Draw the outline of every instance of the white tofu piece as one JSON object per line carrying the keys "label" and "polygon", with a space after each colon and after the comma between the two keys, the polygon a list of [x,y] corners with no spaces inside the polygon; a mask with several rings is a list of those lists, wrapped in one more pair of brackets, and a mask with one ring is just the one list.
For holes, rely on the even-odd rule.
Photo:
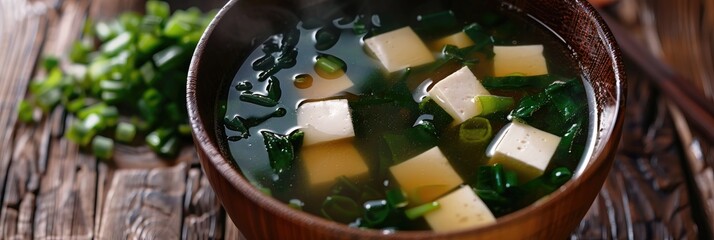
{"label": "white tofu piece", "polygon": [[403,191],[407,193],[410,205],[419,204],[431,201],[460,185],[463,181],[450,164],[438,147],[435,147],[427,151],[406,161],[390,167],[390,171]]}
{"label": "white tofu piece", "polygon": [[417,66],[432,62],[436,59],[424,43],[414,31],[409,27],[405,27],[366,39],[365,44],[370,52],[371,51],[389,72],[394,72],[409,67]]}
{"label": "white tofu piece", "polygon": [[299,106],[297,110],[297,123],[301,128],[305,134],[303,142],[304,145],[309,145],[342,139],[355,136],[354,132],[350,110],[346,99],[336,99],[314,102],[308,102]]}
{"label": "white tofu piece", "polygon": [[313,79],[312,86],[304,89],[295,88],[300,95],[301,96],[307,99],[320,99],[325,98],[332,97],[350,88],[354,85],[353,81],[345,74],[337,78],[333,79],[327,79],[322,77],[315,73],[310,75]]}
{"label": "white tofu piece", "polygon": [[547,167],[559,144],[561,137],[552,134],[538,129],[521,122],[513,121],[503,128],[489,148],[492,155],[489,164],[501,163],[507,169],[517,172],[521,182],[527,181],[542,175],[544,171]]}
{"label": "white tofu piece", "polygon": [[494,46],[493,50],[495,54],[494,59],[494,76],[499,77],[512,75],[527,76],[535,76],[548,74],[548,70],[546,65],[546,61],[543,55],[543,45],[525,45],[521,46]]}
{"label": "white tofu piece", "polygon": [[438,82],[428,91],[428,95],[441,107],[452,116],[457,124],[462,122],[481,113],[481,105],[475,103],[475,97],[481,95],[492,95],[483,86],[479,80],[473,74],[468,67],[465,66]]}
{"label": "white tofu piece", "polygon": [[469,186],[463,186],[453,192],[435,201],[439,203],[439,209],[425,214],[424,217],[427,222],[435,232],[442,232],[459,230],[486,225],[497,222],[494,216],[485,204],[475,193]]}
{"label": "white tofu piece", "polygon": [[459,32],[454,34],[438,39],[434,41],[430,44],[431,51],[441,51],[445,45],[452,45],[458,48],[464,48],[472,46],[475,44],[471,38],[463,32]]}
{"label": "white tofu piece", "polygon": [[302,167],[305,171],[309,183],[311,187],[318,188],[329,187],[339,176],[345,176],[353,180],[358,180],[368,175],[368,168],[363,158],[355,147],[353,143],[352,139],[343,139],[345,140],[333,141],[304,147],[300,150]]}

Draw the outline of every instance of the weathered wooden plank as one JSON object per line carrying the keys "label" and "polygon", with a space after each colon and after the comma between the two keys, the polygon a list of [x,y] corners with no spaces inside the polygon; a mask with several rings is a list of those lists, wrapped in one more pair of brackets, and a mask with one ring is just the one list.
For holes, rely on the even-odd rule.
{"label": "weathered wooden plank", "polygon": [[186,164],[180,163],[174,167],[168,168],[121,170],[115,172],[107,195],[105,200],[100,229],[98,238],[103,239],[176,239],[180,237],[181,229],[181,213],[186,181]]}
{"label": "weathered wooden plank", "polygon": [[[691,0],[674,2],[660,1],[644,1],[647,12],[656,16],[650,23],[651,27],[647,29],[650,35],[660,37],[648,41],[654,50],[662,53],[662,58],[669,63],[677,71],[690,81],[685,84],[692,84],[702,91],[710,100],[714,101],[714,51],[714,6],[713,1],[698,1]],[[695,129],[691,129],[677,107],[671,106],[670,111],[675,121],[689,171],[693,183],[692,196],[697,199],[698,209],[696,216],[701,223],[702,238],[714,238],[714,186],[714,144],[701,137]]]}
{"label": "weathered wooden plank", "polygon": [[[42,2],[29,3],[25,0],[0,1],[0,23],[2,27],[0,31],[0,87],[0,134],[0,181],[4,181],[0,188],[0,193],[5,193],[12,180],[9,176],[10,166],[12,160],[12,153],[15,146],[14,140],[15,136],[14,132],[16,119],[15,109],[19,100],[23,97],[33,70],[34,63],[40,51],[46,31],[48,7]],[[4,224],[0,224],[0,232],[7,232],[3,228]]]}
{"label": "weathered wooden plank", "polygon": [[25,226],[32,226],[32,221],[34,213],[35,197],[37,191],[39,187],[40,173],[39,174],[38,160],[42,151],[47,148],[47,144],[41,144],[43,139],[48,138],[50,134],[49,121],[46,121],[42,127],[22,126],[17,128],[11,166],[5,184],[6,187],[3,195],[2,210],[0,210],[0,226],[3,238],[28,238],[32,236],[33,229]]}
{"label": "weathered wooden plank", "polygon": [[[94,224],[97,174],[96,159],[88,155],[80,154],[76,145],[58,135],[53,139],[46,173],[42,178],[38,194],[34,222],[35,237],[41,239],[51,238],[92,239],[94,235]],[[64,123],[64,119],[58,118],[57,122]],[[53,129],[59,132],[60,129]]]}
{"label": "weathered wooden plank", "polygon": [[665,107],[665,102],[652,92],[653,87],[648,82],[640,81],[636,74],[630,73],[627,110],[621,144],[611,172],[594,204],[571,238],[578,239],[695,239],[699,236],[697,225],[693,217],[691,201],[688,193],[686,172],[680,160],[681,149],[677,143],[677,138],[672,120]]}
{"label": "weathered wooden plank", "polygon": [[223,221],[224,215],[219,200],[211,188],[207,178],[199,167],[193,167],[189,171],[183,210],[184,214],[182,234],[182,239],[187,239],[191,240],[198,239],[222,239],[224,234],[223,229]]}

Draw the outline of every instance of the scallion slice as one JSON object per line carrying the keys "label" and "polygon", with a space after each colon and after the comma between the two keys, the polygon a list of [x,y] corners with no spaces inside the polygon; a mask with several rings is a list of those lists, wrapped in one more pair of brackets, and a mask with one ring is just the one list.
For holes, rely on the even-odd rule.
{"label": "scallion slice", "polygon": [[114,141],[111,139],[106,137],[100,136],[96,136],[92,141],[92,150],[94,155],[99,158],[105,160],[112,158],[112,157],[114,153]]}
{"label": "scallion slice", "polygon": [[441,205],[437,202],[435,201],[433,202],[426,203],[416,207],[405,210],[405,215],[406,215],[408,219],[413,220],[423,216],[428,213],[439,209]]}

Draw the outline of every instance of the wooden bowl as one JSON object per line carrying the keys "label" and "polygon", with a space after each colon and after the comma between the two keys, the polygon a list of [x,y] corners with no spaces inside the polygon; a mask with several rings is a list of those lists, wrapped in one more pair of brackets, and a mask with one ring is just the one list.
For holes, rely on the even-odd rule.
{"label": "wooden bowl", "polygon": [[[550,195],[546,201],[541,201],[511,214],[498,218],[497,223],[484,227],[448,233],[436,233],[428,231],[408,231],[387,235],[375,230],[364,230],[352,228],[292,209],[285,204],[263,194],[249,183],[219,144],[218,136],[222,136],[222,116],[218,116],[217,103],[226,97],[226,93],[237,69],[250,51],[257,35],[263,37],[273,33],[295,18],[294,8],[320,0],[281,1],[277,0],[231,0],[219,13],[207,30],[195,51],[189,72],[187,91],[188,108],[196,145],[203,166],[212,186],[221,200],[226,211],[243,234],[249,239],[422,239],[430,238],[469,239],[476,237],[486,239],[564,239],[577,226],[597,195],[610,169],[621,132],[626,90],[625,75],[621,55],[612,35],[595,10],[584,0],[504,0],[540,21],[563,39],[574,51],[586,78],[594,88],[596,109],[596,134],[595,147],[587,166],[581,174]],[[417,5],[418,1],[402,5],[407,8]]]}

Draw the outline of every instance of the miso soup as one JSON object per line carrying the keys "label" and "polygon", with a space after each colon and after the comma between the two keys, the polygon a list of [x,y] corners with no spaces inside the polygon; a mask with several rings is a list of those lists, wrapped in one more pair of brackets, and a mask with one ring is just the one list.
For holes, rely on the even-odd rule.
{"label": "miso soup", "polygon": [[387,3],[366,4],[354,11],[317,10],[320,6],[303,9],[288,26],[272,35],[257,39],[252,53],[243,60],[228,91],[223,120],[225,145],[242,172],[257,188],[296,209],[355,227],[390,231],[413,230],[449,231],[496,223],[500,217],[518,210],[548,195],[572,178],[588,152],[592,130],[590,90],[571,51],[556,35],[517,9],[496,1],[419,1],[401,3],[418,5],[411,11],[398,11]]}

